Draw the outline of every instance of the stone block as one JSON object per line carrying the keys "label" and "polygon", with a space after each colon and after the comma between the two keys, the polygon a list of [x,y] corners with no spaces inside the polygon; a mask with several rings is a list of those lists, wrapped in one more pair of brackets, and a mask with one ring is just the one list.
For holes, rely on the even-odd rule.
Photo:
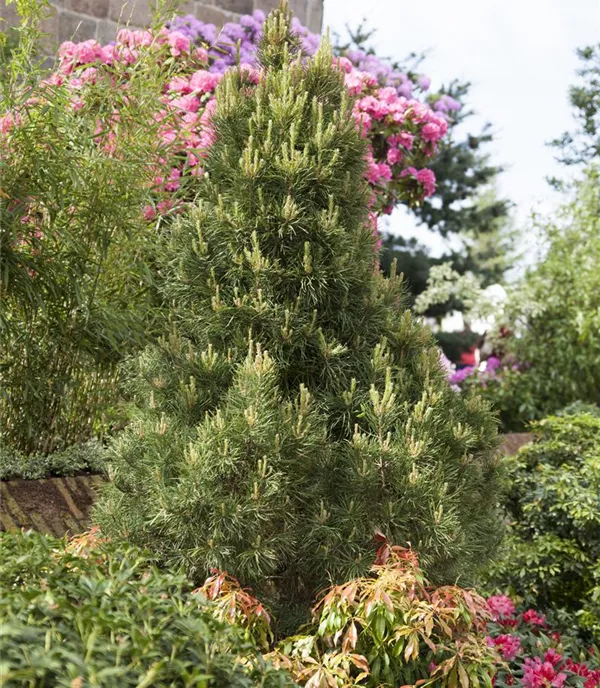
{"label": "stone block", "polygon": [[236,20],[236,15],[213,6],[209,6],[203,3],[197,3],[195,12],[195,16],[201,21],[207,23],[211,23],[220,28],[222,27],[224,23],[230,22]]}
{"label": "stone block", "polygon": [[78,42],[96,38],[97,21],[93,19],[66,11],[62,11],[59,15],[58,32],[59,42],[70,41]]}
{"label": "stone block", "polygon": [[178,4],[177,9],[177,14],[181,16],[193,15],[195,14],[196,4],[195,0],[185,0],[185,2]]}
{"label": "stone block", "polygon": [[319,34],[323,29],[323,0],[312,0],[309,9],[309,15],[306,24],[311,32]]}
{"label": "stone block", "polygon": [[244,14],[252,14],[254,7],[254,0],[216,0],[216,4],[221,8],[227,11],[230,11],[241,15]]}
{"label": "stone block", "polygon": [[306,24],[307,18],[307,5],[310,0],[289,0],[289,6],[294,16],[298,18],[302,24]]}
{"label": "stone block", "polygon": [[254,9],[263,11],[267,14],[273,9],[279,6],[279,0],[254,0]]}
{"label": "stone block", "polygon": [[109,0],[109,18],[113,21],[118,22],[119,26],[131,25],[135,27],[148,27],[151,23],[153,14],[156,7],[154,0],[128,0],[126,3],[122,0]]}
{"label": "stone block", "polygon": [[110,0],[66,0],[65,8],[88,16],[102,19],[107,17],[108,15]]}
{"label": "stone block", "polygon": [[59,15],[57,11],[53,11],[51,14],[41,21],[39,28],[44,34],[40,40],[39,47],[40,52],[44,54],[54,54],[58,48],[59,38]]}
{"label": "stone block", "polygon": [[109,20],[103,20],[98,22],[96,40],[103,45],[106,45],[116,40],[116,36],[118,28],[117,24]]}
{"label": "stone block", "polygon": [[16,27],[20,25],[20,16],[17,11],[15,3],[7,4],[5,0],[0,0],[0,19],[2,19],[0,26],[0,30],[4,31],[7,26]]}

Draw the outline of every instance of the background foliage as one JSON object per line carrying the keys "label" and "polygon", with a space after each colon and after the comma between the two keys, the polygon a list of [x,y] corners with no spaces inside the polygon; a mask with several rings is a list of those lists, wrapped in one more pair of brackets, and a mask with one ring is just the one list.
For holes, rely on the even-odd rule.
{"label": "background foliage", "polygon": [[600,618],[598,614],[598,563],[600,555],[600,412],[597,407],[586,408],[579,406],[561,416],[550,416],[532,427],[539,437],[534,443],[523,447],[511,462],[511,487],[506,504],[511,522],[502,560],[493,571],[493,582],[524,599],[525,603],[552,614],[568,625],[573,624],[600,640]]}

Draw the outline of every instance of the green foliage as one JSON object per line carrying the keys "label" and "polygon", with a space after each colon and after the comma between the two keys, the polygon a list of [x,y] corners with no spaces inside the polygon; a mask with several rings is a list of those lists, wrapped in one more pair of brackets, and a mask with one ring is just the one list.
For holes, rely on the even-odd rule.
{"label": "green foliage", "polygon": [[0,677],[3,686],[101,686],[105,687],[182,686],[241,688],[257,686],[279,688],[294,685],[286,674],[265,662],[242,628],[217,619],[213,606],[201,592],[191,591],[180,573],[163,573],[150,564],[143,554],[131,547],[119,548],[87,536],[69,544],[30,532],[1,534],[2,558],[0,580],[3,594],[0,603],[2,650]]}
{"label": "green foliage", "polygon": [[3,442],[0,458],[0,479],[5,480],[17,478],[35,480],[53,476],[58,477],[71,476],[83,473],[103,473],[106,465],[105,448],[96,438],[83,443],[71,445],[63,449],[47,454],[40,453],[26,454]]}
{"label": "green foliage", "polygon": [[594,413],[583,413],[550,417],[532,425],[539,438],[532,444],[526,445],[512,460],[511,472],[512,484],[507,503],[510,527],[503,557],[493,570],[493,582],[524,598],[527,605],[560,615],[567,614],[584,628],[589,629],[599,639],[598,591],[600,584],[598,565],[600,558],[600,416],[596,408]]}
{"label": "green foliage", "polygon": [[[491,164],[489,155],[482,149],[494,139],[489,126],[479,135],[470,134],[464,139],[457,137],[453,127],[449,137],[440,143],[440,151],[432,160],[430,166],[436,176],[436,193],[413,209],[418,219],[430,230],[445,238],[451,237],[460,241],[460,246],[439,258],[432,258],[425,247],[392,235],[385,236],[381,263],[385,270],[395,258],[409,285],[411,294],[417,296],[424,290],[430,267],[449,261],[453,268],[462,275],[468,272],[477,275],[485,286],[501,281],[514,259],[513,235],[509,229],[512,202],[498,197],[493,185],[502,168]],[[430,316],[443,315],[457,307],[463,309],[461,302],[449,302],[427,311]],[[455,85],[448,92],[454,96],[465,96],[469,85]],[[468,118],[472,113],[468,111],[459,115],[457,124]]]}
{"label": "green foliage", "polygon": [[[541,229],[547,245],[546,255],[539,263],[529,270],[508,301],[500,324],[517,333],[508,346],[509,352],[519,364],[519,370],[512,372],[484,391],[492,399],[501,398],[508,414],[519,416],[522,423],[554,413],[569,403],[579,401],[600,404],[600,270],[600,187],[597,170],[591,167],[578,185],[573,200],[564,207],[556,222],[547,222]],[[508,427],[510,418],[503,417]]]}
{"label": "green foliage", "polygon": [[313,610],[314,624],[306,633],[283,640],[271,656],[277,665],[285,667],[301,685],[338,687],[367,686],[377,687],[405,685],[437,686],[444,688],[451,686],[485,686],[491,688],[497,656],[487,645],[485,630],[489,614],[485,601],[474,592],[451,586],[429,589],[415,557],[409,550],[383,545],[371,577],[352,580],[330,590]]}
{"label": "green foliage", "polygon": [[[3,438],[21,452],[49,452],[100,434],[123,416],[116,404],[118,393],[117,365],[123,356],[141,347],[152,325],[151,270],[156,244],[156,231],[140,221],[140,211],[150,191],[158,123],[152,123],[165,73],[151,51],[132,68],[118,62],[77,91],[82,107],[72,105],[73,92],[47,81],[31,57],[42,5],[22,2],[19,8],[25,13],[19,32],[20,41],[2,84],[2,110],[8,114],[0,148],[0,265],[2,284],[1,322],[2,348],[2,394],[0,402]],[[124,80],[120,70],[127,70],[127,90],[114,85]],[[112,127],[120,134],[111,139]]]}
{"label": "green foliage", "polygon": [[279,9],[267,21],[261,53],[263,73],[257,88],[248,90],[243,70],[226,74],[217,91],[215,141],[204,164],[209,181],[201,186],[198,206],[173,226],[164,284],[165,296],[173,306],[174,331],[144,351],[131,373],[131,389],[138,402],[134,421],[112,446],[112,479],[94,515],[104,532],[151,548],[164,563],[182,564],[195,579],[203,579],[212,567],[226,570],[279,606],[305,605],[324,585],[366,573],[372,563],[374,534],[381,530],[392,542],[413,544],[433,580],[469,579],[495,549],[500,525],[496,509],[500,467],[492,450],[496,441],[495,422],[486,405],[474,398],[466,402],[449,389],[431,333],[405,309],[402,285],[397,278],[385,279],[375,268],[374,238],[369,224],[363,159],[364,145],[351,118],[352,104],[326,42],[315,57],[304,63],[293,57],[286,14]]}
{"label": "green foliage", "polygon": [[581,83],[571,86],[569,93],[569,98],[578,127],[572,132],[566,132],[550,144],[559,150],[558,160],[565,165],[591,164],[600,158],[600,44],[577,49],[577,53],[582,65],[577,74],[581,79]]}

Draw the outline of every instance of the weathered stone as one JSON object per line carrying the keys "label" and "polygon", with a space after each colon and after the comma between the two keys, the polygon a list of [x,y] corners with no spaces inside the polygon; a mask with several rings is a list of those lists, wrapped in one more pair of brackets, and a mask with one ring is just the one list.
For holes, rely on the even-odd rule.
{"label": "weathered stone", "polygon": [[308,15],[307,6],[311,0],[289,0],[289,5],[290,9],[294,15],[303,23],[305,23]]}
{"label": "weathered stone", "polygon": [[76,14],[66,11],[59,12],[59,21],[58,32],[59,42],[70,41],[78,42],[96,38],[97,22],[82,15]]}
{"label": "weathered stone", "polygon": [[279,6],[279,0],[255,0],[254,5],[255,9],[263,10],[266,14],[267,13]]}
{"label": "weathered stone", "polygon": [[[81,41],[96,37],[103,44],[115,39],[117,26],[147,27],[151,22],[157,0],[50,0],[50,4],[59,11],[46,20],[43,28],[50,35],[42,40],[40,48],[42,53],[52,53],[58,43],[67,40]],[[280,0],[184,0],[179,9],[182,14],[192,14],[202,21],[212,23],[221,28],[224,23],[237,20],[241,14],[250,13],[256,8],[268,12],[278,6]],[[300,21],[314,32],[319,32],[321,28],[323,7],[323,0],[290,0],[291,8]],[[7,5],[6,0],[0,0],[0,16],[4,21],[4,26],[18,26],[20,19],[14,3]]]}
{"label": "weathered stone", "polygon": [[39,49],[42,54],[54,54],[57,50],[59,39],[59,15],[57,11],[53,11],[52,13],[40,22],[39,30],[44,34],[40,40]]}
{"label": "weathered stone", "polygon": [[[15,2],[10,5],[6,3],[6,0],[0,0],[0,17],[3,21],[2,23],[8,26],[17,26],[20,21],[20,17],[17,11]],[[1,28],[4,30],[4,27]]]}
{"label": "weathered stone", "polygon": [[254,8],[253,0],[218,0],[217,5],[225,10],[233,12],[240,14],[251,14]]}
{"label": "weathered stone", "polygon": [[129,0],[125,2],[122,0],[110,0],[109,13],[109,18],[117,23],[121,26],[129,25],[130,24],[136,27],[143,27],[148,26],[151,22],[156,5],[152,0]]}
{"label": "weathered stone", "polygon": [[323,0],[311,0],[305,24],[313,33],[320,33],[322,29],[323,19]]}
{"label": "weathered stone", "polygon": [[104,18],[108,16],[110,0],[66,0],[66,9],[72,10],[82,14],[97,18]]}
{"label": "weathered stone", "polygon": [[103,45],[110,43],[116,39],[117,29],[118,31],[118,25],[114,22],[107,20],[103,20],[98,22],[97,33],[96,40]]}
{"label": "weathered stone", "polygon": [[220,28],[221,28],[225,22],[235,21],[236,17],[234,14],[225,11],[219,8],[207,5],[203,3],[197,3],[196,7],[195,16],[201,21],[207,23],[211,23]]}

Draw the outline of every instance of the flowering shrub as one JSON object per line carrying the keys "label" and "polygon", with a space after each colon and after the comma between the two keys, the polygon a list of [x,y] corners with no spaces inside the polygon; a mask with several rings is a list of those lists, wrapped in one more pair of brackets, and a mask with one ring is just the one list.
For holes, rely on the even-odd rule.
{"label": "flowering shrub", "polygon": [[[9,437],[18,450],[48,452],[102,431],[121,415],[109,408],[119,381],[115,366],[121,357],[143,342],[156,311],[152,293],[157,235],[149,224],[178,211],[195,198],[198,184],[204,179],[203,159],[214,138],[211,121],[215,106],[214,92],[225,70],[239,60],[247,89],[253,89],[261,77],[254,60],[265,17],[261,11],[225,26],[222,32],[188,18],[165,25],[159,21],[148,31],[120,30],[114,43],[103,46],[94,40],[60,45],[56,70],[36,84],[15,77],[15,92],[3,100],[8,108],[0,117],[3,184],[0,202],[3,285],[11,301],[4,309],[5,319],[28,345],[5,341],[4,350],[26,350],[26,361],[8,367]],[[371,222],[376,230],[376,216],[399,202],[416,202],[436,189],[434,175],[426,166],[447,130],[449,113],[459,106],[439,97],[431,107],[412,94],[425,92],[427,80],[416,81],[354,53],[333,60],[344,73],[348,89],[357,96],[354,114],[356,125],[369,143],[367,176],[372,189]],[[294,28],[302,53],[311,55],[321,40],[295,21]],[[35,318],[24,315],[22,305],[34,302]],[[52,333],[60,333],[64,358],[56,355],[58,341]],[[41,415],[47,428],[32,427]],[[20,325],[27,316],[30,325]]]}
{"label": "flowering shrub", "polygon": [[314,625],[311,633],[284,639],[269,657],[276,665],[286,668],[301,686],[397,686],[405,684],[447,686],[491,685],[497,655],[485,638],[486,622],[490,616],[484,600],[475,593],[453,586],[429,588],[413,552],[399,547],[391,547],[385,541],[378,553],[371,577],[352,580],[329,590],[313,609]]}
{"label": "flowering shrub", "polygon": [[[164,53],[164,84],[154,117],[163,124],[157,144],[156,159],[170,168],[165,175],[157,172],[154,181],[158,195],[156,203],[144,211],[145,219],[151,219],[170,210],[177,203],[171,193],[178,191],[185,176],[200,177],[202,153],[211,143],[210,116],[214,107],[213,94],[223,72],[238,61],[247,73],[249,85],[261,77],[254,67],[256,50],[261,37],[265,14],[257,10],[253,15],[242,17],[239,23],[227,23],[220,34],[214,25],[201,23],[192,16],[177,19],[154,31],[120,30],[115,43],[103,47],[93,39],[77,44],[68,42],[61,44],[57,71],[44,83],[68,90],[70,106],[76,110],[94,109],[98,101],[85,98],[85,84],[96,83],[109,75],[126,89],[130,72],[134,73],[148,49]],[[368,178],[374,193],[372,204],[374,212],[389,212],[397,202],[414,202],[435,192],[435,175],[423,165],[436,153],[438,143],[448,131],[448,116],[461,105],[448,96],[433,97],[432,106],[413,97],[413,89],[423,92],[428,86],[428,80],[422,77],[414,84],[407,75],[395,71],[383,62],[357,51],[349,51],[349,57],[341,56],[336,60],[346,75],[347,87],[357,98],[354,116],[364,136],[370,138]],[[112,118],[98,123],[97,142],[108,155],[114,152],[115,140],[119,134],[117,110]],[[303,54],[312,55],[318,46],[320,38],[310,33],[295,19],[294,26]],[[23,118],[20,112],[9,112],[0,119],[0,128],[6,133]],[[115,73],[116,65],[126,65],[126,69]]]}
{"label": "flowering shrub", "polygon": [[600,683],[600,667],[596,648],[586,648],[551,628],[544,615],[531,608],[518,614],[513,600],[503,594],[489,597],[487,602],[492,618],[488,625],[488,645],[498,651],[504,663],[499,665],[493,684],[498,687],[519,686],[526,688],[562,688],[566,686],[577,686],[581,688],[596,688]]}
{"label": "flowering shrub", "polygon": [[[438,143],[448,130],[448,120],[462,105],[446,94],[433,95],[428,103],[417,100],[413,92],[424,93],[429,89],[429,80],[423,76],[413,79],[404,73],[396,70],[388,63],[361,50],[348,50],[338,57],[338,65],[346,74],[346,83],[350,92],[358,97],[354,114],[364,136],[370,140],[368,179],[374,192],[373,209],[376,213],[390,212],[397,202],[416,202],[422,197],[432,195],[435,190],[435,177],[432,171],[422,167],[436,152]],[[236,63],[254,65],[265,18],[264,12],[257,10],[254,14],[242,17],[238,23],[227,23],[219,33],[214,25],[201,22],[191,15],[176,19],[169,23],[169,29],[186,37],[196,46],[208,45],[209,64],[208,68],[211,73],[221,74]],[[314,55],[321,38],[309,32],[297,19],[293,19],[292,26],[304,55]]]}

